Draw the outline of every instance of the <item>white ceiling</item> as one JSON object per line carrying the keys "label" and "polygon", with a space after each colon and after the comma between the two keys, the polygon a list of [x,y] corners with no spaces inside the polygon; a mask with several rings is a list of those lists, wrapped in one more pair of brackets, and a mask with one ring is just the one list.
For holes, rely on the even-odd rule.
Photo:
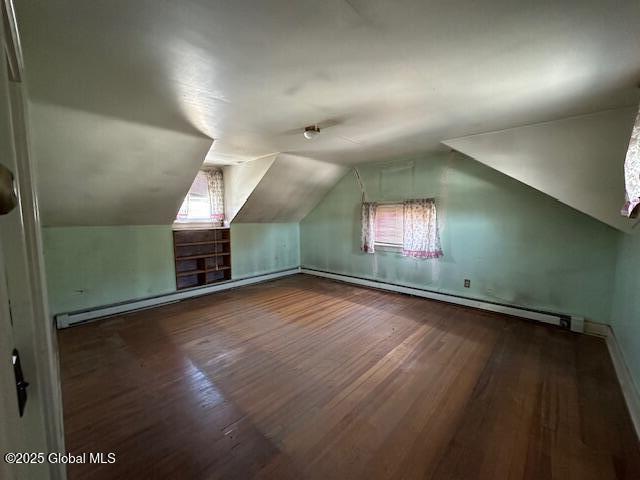
{"label": "white ceiling", "polygon": [[609,110],[597,113],[488,133],[446,140],[445,144],[487,165],[537,189],[586,214],[623,231],[630,232],[635,222],[619,214],[624,202],[623,162],[635,117],[639,109],[635,107]]}
{"label": "white ceiling", "polygon": [[[29,87],[33,102],[49,104],[216,139],[207,159],[215,163],[234,163],[277,152],[287,152],[346,165],[441,148],[440,140],[617,107],[638,105],[640,71],[640,2],[633,0],[611,2],[578,0],[517,2],[512,0],[471,1],[377,0],[193,0],[169,1],[147,0],[31,0],[17,5],[25,52]],[[301,127],[317,122],[334,124],[313,141],[303,140]]]}
{"label": "white ceiling", "polygon": [[[145,224],[170,222],[204,157],[208,163],[232,165],[269,156],[277,159],[253,170],[255,190],[236,189],[235,221],[295,221],[303,210],[287,209],[276,173],[291,180],[291,195],[311,203],[330,187],[327,182],[343,170],[331,166],[402,157],[444,148],[440,141],[638,105],[640,98],[640,1],[541,0],[532,2],[452,0],[444,1],[406,0],[170,0],[32,0],[18,3],[17,10],[23,45],[44,222],[53,225]],[[478,159],[618,228],[627,229],[616,216],[622,195],[619,172],[626,140],[618,127],[587,129],[598,148],[566,160],[576,136],[560,121],[554,144],[535,128],[511,135],[500,134],[464,140],[456,147]],[[303,126],[318,123],[323,133],[311,142],[302,137]],[[559,161],[578,176],[558,175],[555,166]]]}

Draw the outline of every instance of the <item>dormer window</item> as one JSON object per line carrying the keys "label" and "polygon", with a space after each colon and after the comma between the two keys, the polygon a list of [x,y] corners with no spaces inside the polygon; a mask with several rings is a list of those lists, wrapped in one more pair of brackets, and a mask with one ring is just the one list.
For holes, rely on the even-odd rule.
{"label": "dormer window", "polygon": [[208,169],[199,171],[189,191],[184,200],[175,220],[175,224],[180,225],[187,225],[200,224],[208,226],[224,226],[224,191],[223,174],[221,169]]}
{"label": "dormer window", "polygon": [[624,165],[626,196],[626,201],[621,212],[625,216],[629,218],[637,218],[640,204],[640,111],[639,109],[632,131]]}

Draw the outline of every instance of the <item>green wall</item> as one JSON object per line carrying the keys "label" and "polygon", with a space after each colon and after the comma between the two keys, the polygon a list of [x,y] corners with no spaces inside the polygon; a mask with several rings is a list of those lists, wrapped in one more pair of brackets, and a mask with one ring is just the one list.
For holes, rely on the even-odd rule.
{"label": "green wall", "polygon": [[[435,261],[406,258],[395,252],[360,253],[359,249],[360,229],[359,217],[361,194],[352,173],[347,174],[301,223],[301,262],[304,267],[375,279],[442,292],[531,308],[581,315],[596,321],[608,322],[611,305],[617,241],[621,234],[600,222],[580,213],[525,185],[462,155],[442,154],[413,160],[362,166],[359,170],[370,201],[397,201],[414,197],[436,197],[444,257]],[[464,278],[471,279],[471,288],[463,288]]]}
{"label": "green wall", "polygon": [[231,228],[232,248],[232,268],[233,278],[240,278],[292,268],[297,268],[300,264],[299,227],[297,223],[263,223],[258,224],[232,224]]}
{"label": "green wall", "polygon": [[97,227],[43,227],[43,237],[46,273],[50,307],[53,314],[83,309],[166,293],[175,290],[172,234],[170,226],[119,226]]}
{"label": "green wall", "polygon": [[639,295],[640,289],[640,234],[633,235],[622,235],[619,244],[612,311],[611,316],[611,326],[626,363],[633,377],[636,387],[640,384],[640,299]]}
{"label": "green wall", "polygon": [[[43,239],[50,308],[53,314],[90,308],[167,293],[175,291],[172,233],[170,226],[111,226],[107,227],[43,227]],[[232,268],[233,278],[240,278],[299,266],[299,224],[239,224],[231,226],[232,246]]]}

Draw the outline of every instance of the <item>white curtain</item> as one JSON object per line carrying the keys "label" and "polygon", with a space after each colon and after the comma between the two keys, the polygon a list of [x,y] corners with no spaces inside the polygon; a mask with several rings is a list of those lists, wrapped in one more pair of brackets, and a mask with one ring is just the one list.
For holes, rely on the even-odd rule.
{"label": "white curtain", "polygon": [[621,211],[622,215],[629,217],[635,217],[637,214],[636,206],[640,205],[640,111],[639,109],[632,132],[625,160],[624,168],[625,180],[625,190],[626,202]]}
{"label": "white curtain", "polygon": [[216,169],[207,171],[208,185],[209,194],[211,205],[211,220],[215,223],[224,224],[224,190],[223,173],[221,169]]}
{"label": "white curtain", "polygon": [[404,229],[402,255],[425,259],[443,257],[438,228],[436,207],[434,199],[418,199],[416,200],[409,200],[404,202],[403,215]]}
{"label": "white curtain", "polygon": [[374,243],[375,245],[375,228],[377,204],[373,202],[362,202],[361,219],[361,250],[366,253],[375,253]]}

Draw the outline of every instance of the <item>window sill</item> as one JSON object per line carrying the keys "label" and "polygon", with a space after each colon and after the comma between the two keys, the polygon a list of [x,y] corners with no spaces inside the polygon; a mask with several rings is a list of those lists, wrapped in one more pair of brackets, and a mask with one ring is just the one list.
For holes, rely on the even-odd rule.
{"label": "window sill", "polygon": [[402,246],[400,245],[375,243],[374,245],[376,250],[377,251],[386,252],[397,253],[401,253],[402,251]]}
{"label": "window sill", "polygon": [[172,230],[195,230],[202,229],[204,230],[229,228],[227,224],[222,226],[217,222],[176,222],[172,224]]}

